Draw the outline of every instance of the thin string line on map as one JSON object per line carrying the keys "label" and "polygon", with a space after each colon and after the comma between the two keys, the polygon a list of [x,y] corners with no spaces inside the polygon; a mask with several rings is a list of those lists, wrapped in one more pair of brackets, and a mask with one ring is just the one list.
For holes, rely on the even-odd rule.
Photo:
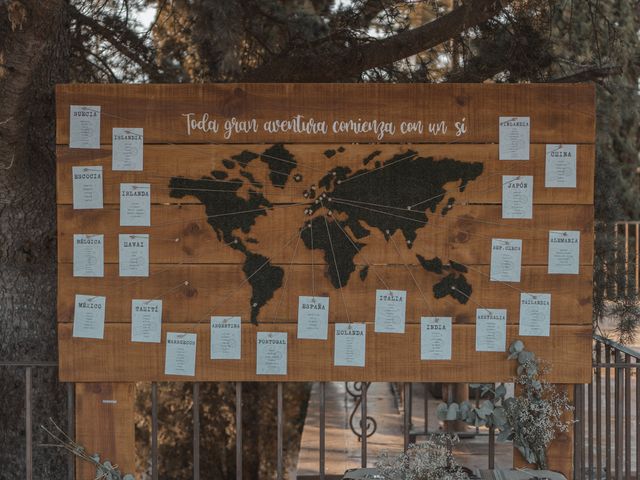
{"label": "thin string line on map", "polygon": [[336,277],[338,282],[340,294],[345,311],[346,317],[349,324],[351,323],[349,312],[344,295],[344,294],[340,277],[340,272],[338,268],[337,261],[328,222],[326,216],[323,215],[323,217],[327,232],[331,250],[335,268],[336,270]]}
{"label": "thin string line on map", "polygon": [[459,289],[454,286],[451,286],[451,290],[459,293],[465,297],[479,308],[485,311],[490,314],[491,314],[491,309],[488,308],[479,303],[473,299],[468,295],[466,293]]}
{"label": "thin string line on map", "polygon": [[[410,268],[406,263],[402,263],[405,268],[413,281],[413,282],[418,289],[425,304],[430,313],[435,317],[436,315],[433,309],[427,299],[427,298]],[[397,245],[393,236],[392,237],[387,230],[387,234],[391,240],[395,250],[398,256],[398,258],[402,258],[402,255]]]}

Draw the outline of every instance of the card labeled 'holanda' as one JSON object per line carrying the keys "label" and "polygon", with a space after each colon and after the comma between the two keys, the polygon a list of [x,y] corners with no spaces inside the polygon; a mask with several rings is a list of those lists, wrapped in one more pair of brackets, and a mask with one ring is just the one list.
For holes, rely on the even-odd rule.
{"label": "card labeled 'holanda'", "polygon": [[364,367],[366,358],[366,323],[335,323],[335,330],[334,355],[334,366],[341,366]]}

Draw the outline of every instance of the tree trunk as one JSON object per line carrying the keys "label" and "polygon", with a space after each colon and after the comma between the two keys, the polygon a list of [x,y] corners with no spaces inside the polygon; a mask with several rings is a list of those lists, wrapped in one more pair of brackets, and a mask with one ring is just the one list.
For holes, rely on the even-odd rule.
{"label": "tree trunk", "polygon": [[[9,0],[0,3],[0,334],[0,361],[53,361],[57,360],[56,321],[56,234],[54,85],[68,79],[69,33],[66,2],[62,0]],[[25,399],[24,367],[0,367],[0,416],[2,423],[0,430],[0,479],[25,478]],[[65,478],[66,458],[59,451],[36,447],[43,439],[37,426],[50,416],[66,425],[64,387],[57,383],[57,369],[37,368],[33,372],[34,478]]]}

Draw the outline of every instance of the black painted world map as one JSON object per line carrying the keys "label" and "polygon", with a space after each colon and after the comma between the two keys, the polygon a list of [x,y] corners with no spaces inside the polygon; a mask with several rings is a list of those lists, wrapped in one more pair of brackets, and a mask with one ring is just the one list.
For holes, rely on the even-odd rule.
{"label": "black painted world map", "polygon": [[[297,171],[304,158],[297,158],[284,144],[276,144],[259,151],[245,150],[221,161],[221,168],[205,173],[199,178],[172,177],[169,184],[171,198],[195,197],[204,206],[208,223],[224,247],[240,251],[244,258],[242,269],[251,290],[251,321],[257,324],[261,310],[283,285],[285,272],[260,250],[260,239],[252,235],[252,228],[259,217],[266,216],[278,206],[269,197],[269,192],[279,189],[285,190],[291,181],[308,185],[301,198],[291,200],[305,204],[305,216],[301,221],[297,232],[306,248],[321,249],[326,264],[325,273],[334,288],[343,288],[353,281],[364,281],[368,274],[368,266],[362,267],[353,280],[356,267],[355,257],[361,250],[365,255],[372,228],[379,231],[387,241],[399,230],[405,239],[404,247],[412,249],[420,229],[428,228],[430,215],[446,215],[454,207],[455,197],[450,197],[444,203],[446,183],[457,182],[459,193],[482,174],[484,164],[447,158],[424,157],[411,150],[385,158],[375,148],[361,160],[361,167],[354,169],[336,164],[332,169],[314,178],[305,178]],[[465,275],[467,267],[452,260],[444,261],[438,257],[426,258],[416,251],[416,259],[424,269],[439,277],[433,288],[433,295],[437,300],[448,295],[464,305],[469,299],[473,290]],[[268,169],[267,178],[258,180],[252,172],[258,163],[263,163]],[[345,147],[323,151],[327,159],[338,158]]]}

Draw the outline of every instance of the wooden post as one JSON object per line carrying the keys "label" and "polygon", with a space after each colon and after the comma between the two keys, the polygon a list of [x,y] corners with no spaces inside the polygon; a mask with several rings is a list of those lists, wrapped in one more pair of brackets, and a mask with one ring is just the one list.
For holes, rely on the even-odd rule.
{"label": "wooden post", "polygon": [[[85,447],[86,451],[89,455],[96,453],[100,454],[100,461],[109,460],[113,465],[117,465],[122,474],[135,472],[135,446],[134,423],[135,383],[77,383],[76,388],[76,441]],[[78,459],[76,463],[77,479],[95,478],[96,469],[91,463]]]}

